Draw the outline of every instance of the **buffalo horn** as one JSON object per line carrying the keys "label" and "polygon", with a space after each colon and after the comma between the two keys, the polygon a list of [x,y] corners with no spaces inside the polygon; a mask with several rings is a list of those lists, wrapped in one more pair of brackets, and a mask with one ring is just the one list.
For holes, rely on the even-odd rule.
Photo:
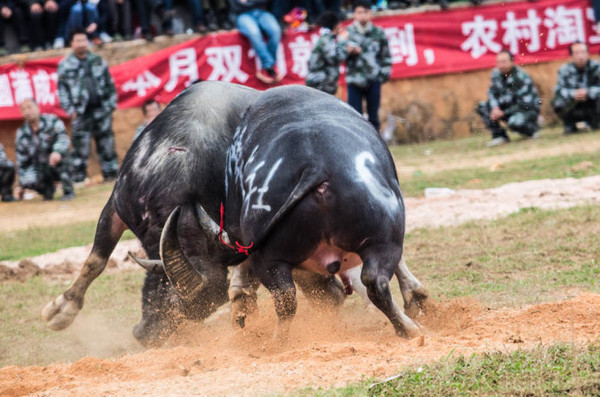
{"label": "buffalo horn", "polygon": [[128,256],[135,262],[148,271],[152,273],[159,274],[164,274],[163,268],[163,264],[161,260],[154,260],[138,258],[128,251]]}
{"label": "buffalo horn", "polygon": [[[220,226],[209,216],[201,205],[197,203],[195,207],[199,222],[202,229],[216,236],[217,236],[220,230]],[[230,240],[226,231],[222,231],[221,237],[223,241],[227,244],[231,244]]]}
{"label": "buffalo horn", "polygon": [[184,255],[180,245],[177,233],[177,226],[180,213],[180,208],[176,207],[170,215],[163,228],[160,241],[160,255],[162,260],[164,271],[180,296],[185,300],[191,300],[198,294],[203,287],[205,282],[205,277],[200,274],[191,264]]}

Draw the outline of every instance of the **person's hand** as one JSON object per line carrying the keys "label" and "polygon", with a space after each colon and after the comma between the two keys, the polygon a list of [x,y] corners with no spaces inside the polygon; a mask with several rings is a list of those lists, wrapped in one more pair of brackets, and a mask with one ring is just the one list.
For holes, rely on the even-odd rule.
{"label": "person's hand", "polygon": [[587,98],[587,91],[585,88],[581,88],[576,90],[574,95],[574,99],[578,101],[585,101]]}
{"label": "person's hand", "polygon": [[503,111],[497,106],[493,108],[490,115],[490,118],[494,121],[501,119],[504,115]]}
{"label": "person's hand", "polygon": [[58,10],[58,6],[56,2],[53,0],[47,0],[44,5],[44,10],[45,10],[49,12],[55,12]]}
{"label": "person's hand", "polygon": [[96,31],[97,27],[97,25],[96,23],[92,23],[85,29],[88,34],[90,34]]}
{"label": "person's hand", "polygon": [[62,159],[62,157],[60,153],[56,152],[52,152],[50,155],[49,160],[49,164],[52,168],[53,167],[60,163]]}
{"label": "person's hand", "polygon": [[1,16],[7,19],[11,17],[12,13],[12,11],[9,7],[3,6],[1,9]]}
{"label": "person's hand", "polygon": [[347,47],[347,52],[352,55],[356,55],[361,53],[361,48],[355,45],[349,44]]}
{"label": "person's hand", "polygon": [[31,5],[30,9],[31,13],[33,13],[37,14],[42,13],[43,10],[41,5],[37,3],[35,3]]}

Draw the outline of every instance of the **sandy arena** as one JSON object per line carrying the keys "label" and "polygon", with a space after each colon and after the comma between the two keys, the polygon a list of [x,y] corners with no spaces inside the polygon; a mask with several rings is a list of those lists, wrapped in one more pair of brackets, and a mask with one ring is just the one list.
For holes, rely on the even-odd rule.
{"label": "sandy arena", "polygon": [[[7,367],[0,369],[0,396],[97,396],[102,395],[141,396],[194,395],[229,396],[251,396],[284,393],[300,388],[342,386],[360,380],[362,376],[380,379],[400,373],[404,366],[417,366],[447,357],[484,351],[506,351],[559,341],[581,343],[595,342],[600,332],[600,295],[569,290],[565,301],[518,308],[492,310],[472,300],[431,301],[426,314],[418,319],[425,329],[425,336],[410,340],[398,339],[384,315],[373,309],[364,308],[358,299],[349,299],[337,314],[317,312],[300,296],[298,314],[293,324],[290,343],[284,346],[276,346],[272,339],[275,314],[270,300],[260,300],[260,315],[250,321],[244,331],[236,331],[230,326],[228,308],[224,307],[203,325],[187,324],[169,342],[167,347],[105,360],[89,357],[71,364],[58,363],[43,367]],[[488,219],[503,216],[525,207],[557,208],[598,202],[600,198],[600,176],[580,179],[531,181],[485,190],[465,190],[446,197],[430,198],[411,198],[407,200],[408,229],[452,225],[474,219]],[[33,258],[29,266],[50,274],[67,274],[73,276],[90,247],[81,247]],[[139,250],[139,244],[134,240],[121,243],[111,262],[113,270],[130,268],[134,265],[123,260],[127,250]],[[6,264],[5,271],[19,272],[19,262]]]}

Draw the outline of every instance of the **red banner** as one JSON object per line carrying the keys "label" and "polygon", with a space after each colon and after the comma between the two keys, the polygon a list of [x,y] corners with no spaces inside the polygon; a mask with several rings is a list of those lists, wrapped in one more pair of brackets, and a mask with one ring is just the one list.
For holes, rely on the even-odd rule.
{"label": "red banner", "polygon": [[[527,64],[567,58],[567,45],[575,41],[588,42],[591,52],[600,49],[600,36],[593,31],[593,14],[588,0],[547,0],[545,1],[495,4],[444,11],[435,11],[380,17],[374,20],[375,24],[384,28],[389,41],[393,64],[392,79],[465,71],[492,67],[495,63],[495,54],[505,47],[516,55],[516,63]],[[112,67],[111,72],[117,87],[120,108],[139,106],[150,97],[166,103],[196,79],[228,81],[263,89],[267,87],[255,78],[258,61],[247,40],[235,31],[204,36]],[[20,119],[18,104],[25,98],[34,96],[44,111],[63,115],[56,93],[56,69],[60,58],[26,62],[22,67],[12,64],[0,66],[0,119]],[[307,73],[307,63],[312,47],[318,38],[317,31],[302,33],[285,33],[278,54],[278,68],[285,76],[281,84],[302,84]]]}

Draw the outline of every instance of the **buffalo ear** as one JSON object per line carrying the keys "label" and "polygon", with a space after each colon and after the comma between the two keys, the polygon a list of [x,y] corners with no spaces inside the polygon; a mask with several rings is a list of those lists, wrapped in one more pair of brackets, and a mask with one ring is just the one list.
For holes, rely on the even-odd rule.
{"label": "buffalo ear", "polygon": [[162,261],[164,271],[180,297],[184,300],[191,301],[199,294],[204,287],[207,278],[197,271],[186,258],[181,248],[178,237],[177,228],[180,212],[180,207],[176,207],[169,216],[163,228],[160,241],[160,254]]}

